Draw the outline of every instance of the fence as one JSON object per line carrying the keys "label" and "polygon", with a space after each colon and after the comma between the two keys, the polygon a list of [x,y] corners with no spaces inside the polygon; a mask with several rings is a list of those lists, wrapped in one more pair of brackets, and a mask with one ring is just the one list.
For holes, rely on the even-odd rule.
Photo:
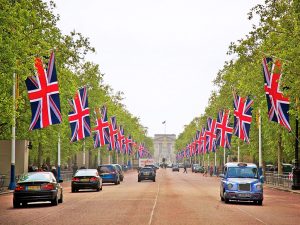
{"label": "fence", "polygon": [[286,188],[291,188],[292,184],[293,184],[293,180],[291,174],[287,175],[286,174],[282,175],[281,175],[274,173],[266,173],[265,176],[265,183],[268,184],[275,186]]}

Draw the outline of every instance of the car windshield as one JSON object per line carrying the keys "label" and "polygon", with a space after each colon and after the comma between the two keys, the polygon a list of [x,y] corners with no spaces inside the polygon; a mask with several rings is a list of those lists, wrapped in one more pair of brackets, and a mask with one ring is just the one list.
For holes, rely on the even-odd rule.
{"label": "car windshield", "polygon": [[33,182],[49,182],[55,179],[51,174],[52,173],[35,172],[34,173],[30,173],[22,175],[19,180],[18,183]]}
{"label": "car windshield", "polygon": [[257,168],[249,167],[229,167],[227,172],[228,178],[257,178]]}
{"label": "car windshield", "polygon": [[102,173],[109,173],[115,171],[114,167],[110,165],[106,166],[100,166],[99,170],[101,174]]}
{"label": "car windshield", "polygon": [[81,169],[83,170],[78,170],[75,174],[75,176],[96,176],[97,174],[97,170],[93,169]]}

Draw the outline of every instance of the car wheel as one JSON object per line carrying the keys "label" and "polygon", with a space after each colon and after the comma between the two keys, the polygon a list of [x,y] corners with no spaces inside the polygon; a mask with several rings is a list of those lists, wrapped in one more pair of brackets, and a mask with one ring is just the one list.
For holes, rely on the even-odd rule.
{"label": "car wheel", "polygon": [[100,187],[99,186],[96,190],[98,193],[100,191]]}
{"label": "car wheel", "polygon": [[56,206],[58,205],[58,197],[56,196],[54,200],[51,200],[51,205]]}
{"label": "car wheel", "polygon": [[138,182],[141,182],[140,178],[139,180],[138,178]]}
{"label": "car wheel", "polygon": [[220,197],[221,201],[224,201],[224,199],[221,195],[220,193]]}
{"label": "car wheel", "polygon": [[226,192],[224,190],[223,196],[225,197],[223,197],[226,204],[230,203],[229,202],[229,200],[230,199],[226,198]]}
{"label": "car wheel", "polygon": [[61,195],[59,201],[58,199],[58,203],[63,203],[63,192],[61,192]]}
{"label": "car wheel", "polygon": [[154,177],[153,182],[156,182],[155,178]]}
{"label": "car wheel", "polygon": [[20,206],[20,202],[16,200],[13,200],[13,208],[19,208]]}
{"label": "car wheel", "polygon": [[102,184],[101,183],[100,190],[104,189],[103,188]]}
{"label": "car wheel", "polygon": [[72,193],[76,192],[76,190],[73,186],[71,190]]}
{"label": "car wheel", "polygon": [[262,206],[262,202],[264,201],[261,200],[259,200],[255,203],[258,203],[256,204]]}

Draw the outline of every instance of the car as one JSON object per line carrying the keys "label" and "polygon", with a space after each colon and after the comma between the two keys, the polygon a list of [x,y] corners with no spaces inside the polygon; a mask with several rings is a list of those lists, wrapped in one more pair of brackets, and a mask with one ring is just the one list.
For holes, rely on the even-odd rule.
{"label": "car", "polygon": [[286,163],[282,163],[282,170],[283,174],[289,175],[288,174],[292,173],[293,167],[293,165],[291,164]]}
{"label": "car", "polygon": [[194,172],[197,173],[204,173],[204,168],[202,166],[198,165],[194,167]]}
{"label": "car", "polygon": [[72,192],[76,192],[81,189],[95,189],[98,191],[102,190],[102,179],[99,175],[97,169],[81,169],[77,170],[72,179],[71,184],[71,190]]}
{"label": "car", "polygon": [[221,201],[225,201],[227,203],[232,200],[237,201],[250,201],[254,202],[259,205],[262,205],[263,199],[263,185],[261,181],[263,180],[263,176],[259,177],[258,173],[258,169],[256,164],[250,163],[244,163],[238,162],[240,163],[226,163],[223,170],[224,174],[220,174],[221,179],[220,188],[220,195]]}
{"label": "car", "polygon": [[97,167],[98,173],[99,173],[103,183],[114,183],[116,185],[120,184],[120,176],[117,170],[116,166],[115,166],[111,164],[104,164],[106,165],[101,165]]}
{"label": "car", "polygon": [[156,174],[155,170],[151,167],[144,167],[140,169],[138,175],[138,182],[141,182],[143,180],[152,180],[154,183],[156,180]]}
{"label": "car", "polygon": [[179,168],[184,168],[184,164],[182,163],[177,164],[179,165]]}
{"label": "car", "polygon": [[154,170],[156,174],[156,170],[160,168],[154,165],[150,164],[148,165],[143,166],[146,167],[150,167],[154,169]]}
{"label": "car", "polygon": [[172,167],[172,171],[178,171],[179,173],[179,166],[176,164],[175,163]]}
{"label": "car", "polygon": [[50,201],[53,206],[55,206],[63,202],[63,189],[60,183],[64,181],[61,180],[57,181],[52,172],[30,172],[20,176],[19,180],[17,182],[13,195],[13,207],[18,209],[22,203],[22,206],[26,206],[28,202],[37,202]]}
{"label": "car", "polygon": [[123,170],[121,166],[122,165],[116,164],[111,164],[115,166],[119,174],[120,180],[121,181],[125,180],[124,179],[124,175]]}
{"label": "car", "polygon": [[196,172],[194,171],[195,169],[195,167],[201,166],[198,164],[192,164],[192,172]]}

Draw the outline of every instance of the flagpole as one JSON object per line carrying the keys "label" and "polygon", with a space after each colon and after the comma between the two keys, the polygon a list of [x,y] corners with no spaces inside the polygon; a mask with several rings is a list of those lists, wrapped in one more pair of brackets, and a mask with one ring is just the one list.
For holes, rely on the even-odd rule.
{"label": "flagpole", "polygon": [[58,135],[58,155],[57,170],[57,179],[60,180],[61,180],[61,145],[60,132]]}
{"label": "flagpole", "polygon": [[214,171],[216,175],[216,171],[217,165],[216,166],[217,163],[216,156],[216,152],[215,150],[214,159]]}
{"label": "flagpole", "polygon": [[226,148],[224,144],[224,159],[223,164],[225,167],[226,161]]}
{"label": "flagpole", "polygon": [[98,149],[97,158],[97,163],[99,167],[100,165],[100,161],[101,155],[100,157],[101,152],[99,147]]}
{"label": "flagpole", "polygon": [[238,142],[238,162],[240,162],[240,150],[239,139]]}
{"label": "flagpole", "polygon": [[86,161],[85,158],[85,139],[83,142],[83,165],[84,167],[86,163],[84,162]]}
{"label": "flagpole", "polygon": [[11,168],[10,179],[9,190],[14,190],[16,185],[15,180],[15,147],[16,137],[15,133],[16,125],[16,107],[15,103],[16,99],[16,75],[17,74],[13,73],[13,116],[12,131],[12,135],[11,152]]}
{"label": "flagpole", "polygon": [[259,116],[259,121],[258,119],[259,127],[259,168],[258,173],[259,171],[259,176],[263,175],[262,166],[263,166],[262,163],[262,147],[261,132],[261,111],[260,109],[258,110]]}

